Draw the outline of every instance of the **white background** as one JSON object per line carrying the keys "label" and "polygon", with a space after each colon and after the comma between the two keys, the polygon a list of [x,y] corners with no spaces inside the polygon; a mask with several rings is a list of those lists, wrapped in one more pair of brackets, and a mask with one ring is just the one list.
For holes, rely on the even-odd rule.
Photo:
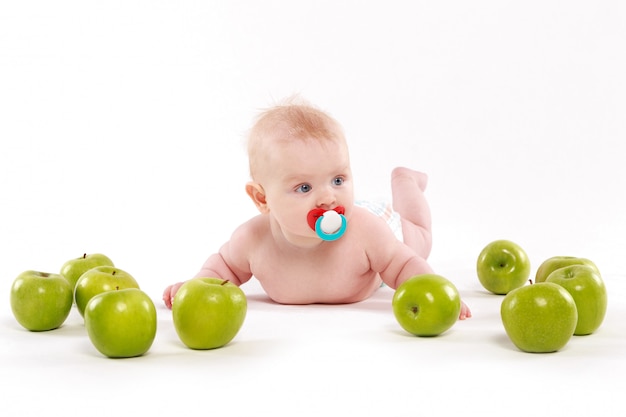
{"label": "white background", "polygon": [[[626,135],[626,9],[617,1],[253,1],[61,1],[0,2],[0,295],[1,331],[0,387],[3,405],[18,415],[40,415],[41,410],[84,407],[91,415],[105,414],[127,401],[132,409],[165,414],[233,409],[263,415],[418,415],[460,412],[487,415],[508,411],[575,415],[591,410],[606,415],[623,415],[622,390],[606,378],[626,372],[623,316],[626,293],[622,261],[626,247],[624,139]],[[238,224],[256,213],[243,188],[248,179],[244,137],[257,111],[296,93],[332,114],[342,124],[349,140],[358,198],[389,198],[389,173],[394,166],[405,165],[429,173],[428,198],[433,212],[434,246],[430,260],[435,269],[456,283],[475,315],[436,339],[407,338],[396,325],[389,306],[391,292],[383,289],[369,301],[353,306],[280,307],[267,302],[255,282],[242,286],[251,298],[248,319],[234,343],[215,352],[191,352],[177,341],[168,311],[159,302],[165,285],[190,277]],[[602,329],[590,337],[574,338],[563,351],[550,355],[522,355],[507,340],[499,321],[499,298],[483,291],[474,274],[475,259],[484,245],[498,238],[514,240],[526,249],[535,268],[552,255],[585,256],[597,262],[610,290],[609,312]],[[104,360],[90,345],[76,311],[61,329],[43,334],[28,333],[17,326],[8,307],[9,288],[14,277],[27,268],[55,272],[64,262],[85,252],[104,252],[121,268],[133,274],[159,307],[159,333],[148,356],[122,361]]]}

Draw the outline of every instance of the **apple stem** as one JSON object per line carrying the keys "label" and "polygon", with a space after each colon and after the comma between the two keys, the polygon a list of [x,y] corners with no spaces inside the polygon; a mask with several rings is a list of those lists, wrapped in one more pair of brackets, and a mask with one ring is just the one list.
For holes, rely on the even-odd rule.
{"label": "apple stem", "polygon": [[116,286],[116,290],[119,290],[119,286]]}
{"label": "apple stem", "polygon": [[533,285],[533,283],[532,279],[527,280],[529,281],[530,285]]}
{"label": "apple stem", "polygon": [[112,273],[112,275],[115,275],[116,271],[117,270],[113,270]]}
{"label": "apple stem", "polygon": [[230,280],[225,280],[219,285],[224,285],[228,283],[229,281]]}
{"label": "apple stem", "polygon": [[87,255],[85,252],[83,255],[83,259],[85,259]]}

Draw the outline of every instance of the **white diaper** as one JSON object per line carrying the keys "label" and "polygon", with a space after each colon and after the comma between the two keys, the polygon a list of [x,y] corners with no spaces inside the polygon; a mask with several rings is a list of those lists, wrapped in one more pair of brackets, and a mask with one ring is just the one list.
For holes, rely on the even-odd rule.
{"label": "white diaper", "polygon": [[403,241],[403,235],[400,215],[394,211],[390,203],[382,200],[378,201],[368,200],[359,200],[355,201],[355,205],[368,209],[369,211],[385,220],[398,240]]}

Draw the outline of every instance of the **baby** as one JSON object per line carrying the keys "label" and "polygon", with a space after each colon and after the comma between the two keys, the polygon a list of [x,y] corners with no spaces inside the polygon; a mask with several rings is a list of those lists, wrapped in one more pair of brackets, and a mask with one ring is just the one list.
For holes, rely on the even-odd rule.
{"label": "baby", "polygon": [[[426,260],[431,250],[431,225],[430,210],[423,194],[427,181],[426,175],[406,168],[395,168],[391,177],[393,208],[399,217],[403,242],[398,239],[383,217],[355,204],[348,146],[340,125],[327,114],[307,104],[291,103],[274,107],[261,114],[250,132],[248,146],[251,181],[246,186],[246,191],[260,213],[237,228],[228,242],[206,260],[196,277],[218,277],[240,285],[255,277],[272,300],[281,304],[340,303],[354,303],[368,298],[384,283],[393,289],[412,276],[433,272]],[[163,299],[167,307],[171,308],[174,297],[183,281],[165,288]],[[472,317],[468,308],[463,302],[459,319]]]}

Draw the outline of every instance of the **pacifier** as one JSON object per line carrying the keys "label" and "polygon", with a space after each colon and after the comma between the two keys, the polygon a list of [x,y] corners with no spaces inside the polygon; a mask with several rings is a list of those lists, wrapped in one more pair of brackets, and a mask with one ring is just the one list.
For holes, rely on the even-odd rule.
{"label": "pacifier", "polygon": [[316,233],[320,238],[326,241],[333,241],[339,239],[345,233],[347,225],[347,221],[344,215],[345,213],[345,208],[341,206],[337,206],[336,208],[329,210],[318,208],[312,209],[307,216],[307,221],[309,225]]}

